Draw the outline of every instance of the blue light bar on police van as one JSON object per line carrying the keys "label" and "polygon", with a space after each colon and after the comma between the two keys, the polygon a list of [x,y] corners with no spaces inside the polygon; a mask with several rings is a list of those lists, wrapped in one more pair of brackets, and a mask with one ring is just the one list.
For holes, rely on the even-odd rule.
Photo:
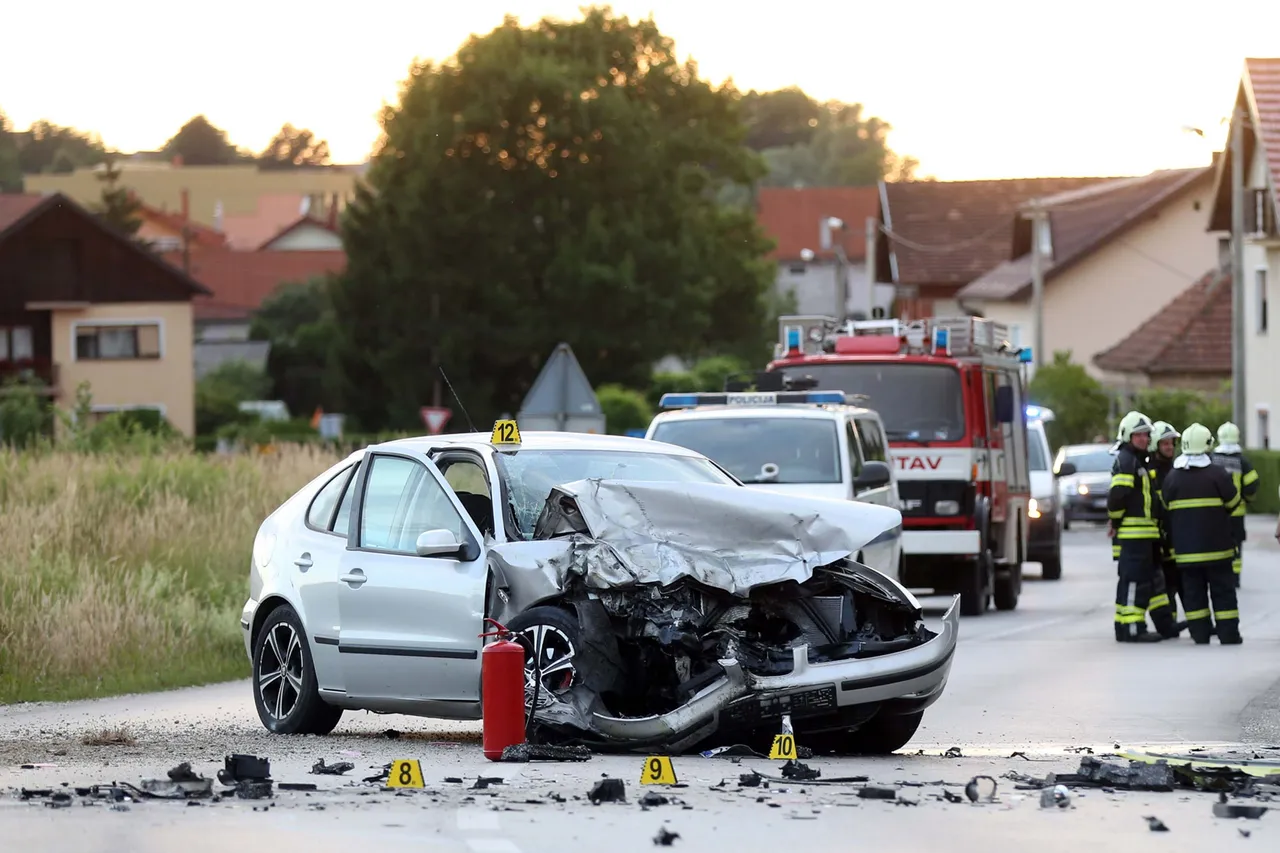
{"label": "blue light bar on police van", "polygon": [[663,409],[687,408],[705,405],[740,405],[744,406],[790,404],[811,404],[842,405],[846,403],[846,395],[840,391],[807,391],[805,392],[753,392],[731,393],[668,393],[661,397],[659,407]]}
{"label": "blue light bar on police van", "polygon": [[1055,416],[1052,410],[1047,408],[1032,404],[1028,404],[1025,408],[1027,420],[1032,421],[1040,420],[1041,421],[1049,421],[1054,420]]}

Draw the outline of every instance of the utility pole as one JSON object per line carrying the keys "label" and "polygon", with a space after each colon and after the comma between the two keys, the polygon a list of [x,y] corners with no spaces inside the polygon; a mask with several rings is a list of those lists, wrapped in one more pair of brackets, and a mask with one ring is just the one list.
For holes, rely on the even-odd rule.
{"label": "utility pole", "polygon": [[878,241],[878,217],[868,217],[866,221],[866,248],[865,253],[866,265],[868,319],[870,319],[874,308],[874,298],[877,272],[876,257],[876,249]]}
{"label": "utility pole", "polygon": [[1244,155],[1243,136],[1244,116],[1238,102],[1233,111],[1231,128],[1232,188],[1231,227],[1232,329],[1232,372],[1233,422],[1239,427],[1242,446],[1246,446],[1247,421],[1246,408],[1245,310],[1243,244],[1244,220]]}
{"label": "utility pole", "polygon": [[1028,217],[1032,224],[1031,274],[1032,280],[1032,296],[1034,323],[1033,362],[1037,370],[1044,365],[1044,329],[1043,296],[1044,285],[1042,252],[1044,232],[1047,215],[1039,201],[1033,200]]}

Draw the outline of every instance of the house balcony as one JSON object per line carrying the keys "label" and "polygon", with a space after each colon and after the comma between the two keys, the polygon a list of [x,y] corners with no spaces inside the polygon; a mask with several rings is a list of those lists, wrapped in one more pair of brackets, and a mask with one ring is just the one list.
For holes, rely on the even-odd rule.
{"label": "house balcony", "polygon": [[0,361],[0,394],[9,393],[13,382],[23,382],[35,385],[36,393],[53,399],[59,396],[59,365],[46,358],[33,358],[14,361]]}

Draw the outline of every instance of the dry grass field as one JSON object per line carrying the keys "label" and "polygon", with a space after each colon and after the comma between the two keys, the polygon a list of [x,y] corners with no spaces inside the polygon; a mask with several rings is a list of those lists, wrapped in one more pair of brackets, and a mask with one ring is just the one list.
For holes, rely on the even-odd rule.
{"label": "dry grass field", "polygon": [[283,500],[338,458],[333,452],[306,446],[281,446],[276,453],[223,457],[182,452],[93,454],[66,451],[0,452],[0,703],[70,699],[176,687],[245,676],[250,672],[239,634],[239,612],[246,596],[252,541],[259,523]]}

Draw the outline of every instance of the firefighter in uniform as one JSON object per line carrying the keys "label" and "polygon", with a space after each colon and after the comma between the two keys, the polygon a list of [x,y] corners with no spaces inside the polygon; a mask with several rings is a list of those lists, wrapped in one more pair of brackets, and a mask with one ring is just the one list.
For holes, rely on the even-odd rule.
{"label": "firefighter in uniform", "polygon": [[1246,502],[1251,502],[1256,493],[1259,475],[1242,452],[1238,427],[1230,421],[1219,426],[1217,432],[1218,444],[1212,455],[1213,461],[1226,469],[1231,476],[1241,500],[1233,513],[1232,522],[1236,545],[1236,552],[1233,560],[1234,582],[1236,588],[1240,586],[1242,563],[1242,546],[1246,537],[1245,528]]}
{"label": "firefighter in uniform", "polygon": [[1228,470],[1212,461],[1213,435],[1202,424],[1192,424],[1183,435],[1183,455],[1176,460],[1174,469],[1165,477],[1162,494],[1169,516],[1169,525],[1177,562],[1181,572],[1183,604],[1189,632],[1196,644],[1207,644],[1215,630],[1221,644],[1240,644],[1238,604],[1232,564],[1236,549],[1232,520],[1233,510],[1243,502]]}
{"label": "firefighter in uniform", "polygon": [[[1110,526],[1118,547],[1118,578],[1115,620],[1115,637],[1118,642],[1154,642],[1178,636],[1179,630],[1172,614],[1161,568],[1161,501],[1154,493],[1153,480],[1149,472],[1148,450],[1153,424],[1144,414],[1132,410],[1120,421],[1117,452],[1107,502]],[[1147,630],[1146,617],[1149,611],[1156,634]]]}
{"label": "firefighter in uniform", "polygon": [[[1168,422],[1157,421],[1153,424],[1149,473],[1152,478],[1155,493],[1161,496],[1164,479],[1171,470],[1177,451],[1177,441],[1181,434]],[[1166,513],[1161,525],[1161,566],[1167,594],[1170,600],[1171,613],[1176,617],[1178,608],[1177,603],[1181,597],[1178,568],[1174,556],[1168,525],[1168,517]],[[1183,609],[1185,614],[1186,606],[1184,600]]]}

